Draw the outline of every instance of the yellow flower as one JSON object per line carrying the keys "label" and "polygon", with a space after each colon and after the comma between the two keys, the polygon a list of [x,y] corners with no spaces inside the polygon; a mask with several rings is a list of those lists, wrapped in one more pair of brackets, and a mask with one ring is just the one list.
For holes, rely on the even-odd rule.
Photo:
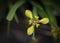
{"label": "yellow flower", "polygon": [[26,10],[25,13],[26,16],[30,18],[34,18],[32,16],[32,12],[30,10]]}
{"label": "yellow flower", "polygon": [[31,35],[34,31],[34,26],[32,24],[32,26],[28,28],[27,33],[29,35]]}
{"label": "yellow flower", "polygon": [[27,30],[27,34],[30,35],[32,35],[34,31],[34,27],[35,25],[37,29],[40,25],[39,23],[46,24],[50,21],[49,20],[48,18],[44,18],[40,20],[39,21],[39,16],[34,16],[33,18],[32,13],[30,10],[26,10],[25,13],[25,14],[29,19],[30,17],[29,21],[29,25],[31,25]]}

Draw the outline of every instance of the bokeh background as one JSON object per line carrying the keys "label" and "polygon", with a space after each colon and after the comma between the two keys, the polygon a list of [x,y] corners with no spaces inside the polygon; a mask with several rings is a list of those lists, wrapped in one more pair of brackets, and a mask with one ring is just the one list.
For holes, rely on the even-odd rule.
{"label": "bokeh background", "polygon": [[[25,15],[25,10],[28,9],[32,11],[33,11],[33,9],[35,6],[38,12],[37,16],[38,14],[40,18],[38,19],[40,19],[47,16],[50,20],[50,22],[49,23],[45,25],[41,24],[41,26],[37,29],[35,29],[35,37],[38,39],[37,42],[34,43],[60,43],[60,0],[0,0],[0,43],[31,43],[32,38],[31,40],[32,36],[33,35],[29,36],[27,35],[27,31],[26,33],[28,27],[29,27],[28,23],[28,19]],[[55,30],[52,32],[50,31]],[[56,32],[57,34],[58,35],[55,34]]]}

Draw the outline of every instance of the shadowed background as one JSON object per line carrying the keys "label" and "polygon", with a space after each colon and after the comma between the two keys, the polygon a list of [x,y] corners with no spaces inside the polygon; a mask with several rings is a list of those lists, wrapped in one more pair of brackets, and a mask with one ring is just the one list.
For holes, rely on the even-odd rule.
{"label": "shadowed background", "polygon": [[[26,33],[28,27],[29,27],[28,23],[25,18],[26,18],[23,12],[24,10],[23,10],[24,8],[20,7],[17,9],[16,13],[19,19],[19,23],[17,24],[16,21],[14,19],[11,21],[11,23],[10,23],[10,30],[9,30],[10,32],[9,32],[9,36],[7,40],[7,23],[9,22],[6,20],[7,14],[9,10],[8,6],[9,4],[8,3],[12,2],[13,4],[17,2],[17,0],[0,0],[0,5],[1,7],[0,7],[0,43],[30,43],[31,39],[32,36],[29,36]],[[51,33],[51,26],[48,24],[47,25],[43,25],[41,24],[41,26],[38,29],[35,29],[36,32],[35,33],[36,34],[36,37],[38,40],[39,43],[53,43],[53,37],[52,37],[52,33]],[[54,16],[56,17],[57,20],[58,26],[60,26],[60,11],[59,11],[59,5],[56,4],[60,4],[58,2],[60,2],[59,0],[58,1],[57,0],[54,0],[52,1],[52,4],[54,3],[54,6],[57,6],[55,8],[57,9],[53,10]],[[25,7],[25,10],[28,9],[32,10],[32,5],[29,3],[29,1],[26,0],[25,4],[22,5]],[[41,4],[45,10],[45,7],[44,4],[42,4],[42,1],[40,1],[38,0],[38,1],[36,1],[34,0],[36,3]],[[58,40],[58,43],[59,43],[60,40],[60,37],[58,37],[59,38]],[[51,7],[51,10],[53,7]],[[57,2],[56,2],[57,1]],[[49,2],[48,2],[49,3]],[[51,2],[50,2],[51,3]],[[50,5],[49,5],[50,6]]]}

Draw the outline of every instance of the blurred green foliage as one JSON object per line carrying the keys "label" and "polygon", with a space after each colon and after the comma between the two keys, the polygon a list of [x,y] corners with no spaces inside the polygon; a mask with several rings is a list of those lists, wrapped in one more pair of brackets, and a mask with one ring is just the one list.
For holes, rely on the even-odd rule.
{"label": "blurred green foliage", "polygon": [[[48,17],[50,21],[49,24],[51,25],[53,31],[54,30],[52,33],[54,38],[55,38],[54,36],[56,32],[58,34],[58,32],[57,32],[58,30],[60,30],[56,20],[55,15],[53,13],[54,10],[57,10],[60,11],[60,0],[40,0],[41,3],[39,3],[39,1],[37,0],[37,2],[36,2],[36,0],[29,0],[27,1],[27,0],[18,0],[18,1],[16,1],[14,4],[12,4],[13,2],[12,2],[13,0],[0,0],[0,22],[2,19],[4,15],[4,10],[6,10],[7,7],[10,10],[8,11],[6,18],[8,21],[12,21],[15,16],[15,19],[18,22],[18,17],[17,18],[16,11],[20,7],[22,6],[23,9],[23,12],[25,10],[25,6],[22,6],[23,4],[27,3],[27,2],[31,4],[33,8],[32,10],[33,11],[33,17],[34,15],[39,15],[42,19],[43,17]],[[13,6],[11,7],[10,4]],[[57,34],[56,37],[57,37]],[[37,3],[38,2],[38,3]],[[57,31],[56,30],[57,30]]]}
{"label": "blurred green foliage", "polygon": [[9,21],[11,21],[12,20],[17,9],[19,7],[25,2],[23,1],[19,1],[14,5],[13,5],[8,14],[7,19]]}

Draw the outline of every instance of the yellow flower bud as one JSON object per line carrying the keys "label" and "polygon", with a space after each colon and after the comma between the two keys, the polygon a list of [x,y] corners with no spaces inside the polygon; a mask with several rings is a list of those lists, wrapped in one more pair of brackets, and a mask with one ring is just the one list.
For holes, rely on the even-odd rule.
{"label": "yellow flower bud", "polygon": [[48,18],[44,18],[38,21],[43,24],[47,24],[49,21],[49,19]]}
{"label": "yellow flower bud", "polygon": [[34,30],[34,26],[33,25],[27,29],[27,34],[29,35],[33,34]]}
{"label": "yellow flower bud", "polygon": [[34,18],[32,16],[32,12],[30,10],[26,10],[25,13],[25,15],[29,18]]}

